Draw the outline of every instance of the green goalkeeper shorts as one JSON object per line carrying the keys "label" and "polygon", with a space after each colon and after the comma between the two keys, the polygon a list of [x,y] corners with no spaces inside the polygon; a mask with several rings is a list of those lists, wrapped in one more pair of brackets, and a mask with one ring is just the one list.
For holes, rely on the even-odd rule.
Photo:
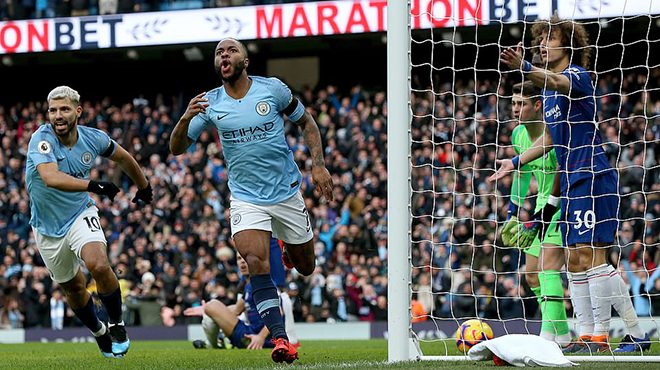
{"label": "green goalkeeper shorts", "polygon": [[[559,246],[563,245],[563,241],[559,221],[561,213],[559,209],[554,215],[548,231],[546,233],[542,244],[550,244]],[[524,252],[535,257],[539,258],[542,243],[539,238],[541,234],[538,234],[531,246],[525,249]]]}

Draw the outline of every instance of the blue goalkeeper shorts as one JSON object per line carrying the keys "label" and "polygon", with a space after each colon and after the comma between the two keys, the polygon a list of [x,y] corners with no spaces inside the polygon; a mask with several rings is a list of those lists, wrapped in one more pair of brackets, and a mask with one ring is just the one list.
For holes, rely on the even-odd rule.
{"label": "blue goalkeeper shorts", "polygon": [[565,241],[565,246],[572,246],[578,244],[613,243],[618,226],[619,212],[619,197],[618,180],[614,170],[600,175],[582,180],[570,185],[566,193],[562,195],[561,204],[563,219],[561,223],[562,235]]}

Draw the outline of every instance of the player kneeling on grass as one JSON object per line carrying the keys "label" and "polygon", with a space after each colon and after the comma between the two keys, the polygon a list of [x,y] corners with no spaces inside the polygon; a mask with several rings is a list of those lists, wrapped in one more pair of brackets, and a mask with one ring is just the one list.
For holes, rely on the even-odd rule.
{"label": "player kneeling on grass", "polygon": [[[273,348],[274,344],[270,341],[271,335],[260,316],[253,296],[249,270],[246,261],[238,253],[237,262],[240,271],[245,280],[244,293],[238,297],[236,304],[227,306],[218,300],[214,299],[207,303],[203,302],[202,306],[192,307],[185,310],[183,315],[190,316],[203,316],[202,325],[209,345],[213,348],[221,348],[223,344],[218,344],[220,332],[229,339],[233,347],[252,349]],[[245,319],[239,318],[245,312]]]}
{"label": "player kneeling on grass", "polygon": [[[537,297],[542,315],[541,338],[556,342],[562,346],[567,346],[571,342],[565,309],[563,303],[563,289],[559,271],[564,264],[565,258],[558,221],[560,214],[558,209],[552,219],[553,223],[546,226],[544,235],[529,233],[518,224],[519,206],[523,204],[533,174],[536,179],[539,191],[535,211],[540,212],[547,202],[551,192],[557,167],[557,161],[554,150],[550,150],[546,155],[527,164],[514,173],[507,221],[504,226],[501,235],[505,246],[517,246],[526,252],[525,277],[530,287]],[[512,143],[518,156],[528,149],[544,132],[542,91],[529,81],[513,86],[513,94],[512,105],[514,118],[522,123],[513,130]]]}
{"label": "player kneeling on grass", "polygon": [[[112,183],[89,180],[90,170],[97,156],[107,157],[120,165],[138,186],[133,202],[142,201],[149,204],[152,200],[152,189],[134,158],[103,131],[93,128],[77,125],[82,112],[79,94],[68,86],[60,86],[50,92],[47,99],[50,124],[42,125],[33,133],[29,143],[26,165],[26,181],[31,203],[31,225],[38,249],[52,277],[65,291],[69,305],[82,323],[92,331],[102,353],[106,357],[121,357],[128,352],[130,344],[122,319],[122,304],[119,283],[108,261],[106,249],[107,242],[98,217],[98,210],[89,195],[90,192],[109,197],[112,202],[120,189]],[[109,323],[104,323],[99,320],[94,309],[93,301],[86,289],[86,279],[80,267],[81,259],[96,282],[99,296],[108,313]]]}
{"label": "player kneeling on grass", "polygon": [[[650,348],[649,336],[640,326],[625,283],[619,274],[607,261],[607,251],[614,242],[619,218],[619,193],[617,173],[607,160],[596,120],[595,87],[588,70],[591,50],[586,29],[581,23],[560,19],[556,14],[549,20],[537,20],[531,30],[544,68],[534,66],[522,57],[522,42],[516,49],[508,48],[501,54],[501,61],[511,68],[523,70],[525,78],[543,90],[544,119],[547,125],[544,134],[527,150],[514,158],[496,161],[502,165],[490,180],[496,180],[542,156],[554,148],[559,166],[559,176],[554,177],[560,186],[554,186],[546,206],[524,225],[525,231],[532,234],[540,232],[544,225],[549,225],[558,207],[562,213],[562,239],[569,248],[568,268],[571,296],[580,325],[580,340],[566,349],[566,352],[597,352],[610,350],[608,336],[612,306],[624,321],[629,333],[615,352],[633,352]],[[580,317],[593,317],[593,320],[585,319]]]}

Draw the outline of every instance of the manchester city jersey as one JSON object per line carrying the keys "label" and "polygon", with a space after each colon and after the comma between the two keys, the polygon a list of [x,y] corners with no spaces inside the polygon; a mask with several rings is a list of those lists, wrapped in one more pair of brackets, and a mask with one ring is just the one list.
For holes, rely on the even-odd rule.
{"label": "manchester city jersey", "polygon": [[581,180],[613,171],[603,150],[601,136],[596,122],[595,101],[595,88],[588,72],[584,68],[574,65],[569,65],[561,74],[567,77],[571,84],[569,96],[555,91],[543,90],[544,116],[553,140],[557,158],[561,173],[561,187],[562,193],[569,187],[569,183],[574,184]]}
{"label": "manchester city jersey", "polygon": [[30,224],[42,234],[52,237],[61,237],[66,234],[76,219],[85,209],[94,204],[87,191],[77,192],[67,192],[46,186],[36,167],[43,163],[57,163],[59,171],[80,179],[88,179],[91,167],[96,157],[105,153],[111,146],[112,141],[106,133],[98,129],[81,126],[77,126],[78,140],[74,147],[68,148],[59,141],[53,131],[51,124],[45,124],[33,133],[29,143],[26,166],[26,184],[31,203],[31,215]]}
{"label": "manchester city jersey", "polygon": [[[204,114],[199,114],[191,121],[188,131],[188,137],[195,141],[206,127],[213,125],[218,132],[222,145],[223,154],[227,163],[228,185],[234,197],[243,201],[256,204],[275,204],[290,198],[298,191],[302,177],[285,138],[283,112],[291,103],[293,99],[290,89],[278,79],[250,76],[252,83],[247,94],[242,99],[234,99],[226,93],[224,87],[216,88],[205,95],[209,105]],[[296,109],[288,116],[293,122],[298,120],[304,115],[304,107],[298,101]]]}

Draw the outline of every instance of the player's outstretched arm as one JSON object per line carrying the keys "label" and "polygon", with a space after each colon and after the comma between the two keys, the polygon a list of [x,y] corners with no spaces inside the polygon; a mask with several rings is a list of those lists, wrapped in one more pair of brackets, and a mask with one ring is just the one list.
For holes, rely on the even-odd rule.
{"label": "player's outstretched arm", "polygon": [[321,137],[317,124],[312,116],[307,112],[305,112],[302,118],[295,123],[300,127],[309,149],[312,157],[312,176],[314,184],[329,202],[333,200],[333,182],[328,170],[325,167]]}
{"label": "player's outstretched arm", "polygon": [[203,92],[193,98],[190,102],[185,112],[176,125],[170,137],[170,150],[173,155],[179,155],[184,153],[190,146],[194,141],[188,137],[188,131],[190,123],[194,117],[201,113],[205,114],[208,106],[208,99],[202,98],[207,92]]}
{"label": "player's outstretched arm", "polygon": [[152,202],[153,196],[153,191],[148,181],[144,175],[136,160],[123,148],[121,146],[117,145],[114,153],[109,158],[120,165],[123,169],[135,183],[138,187],[138,191],[133,199],[133,203],[137,203],[138,199],[148,204]]}
{"label": "player's outstretched arm", "polygon": [[524,152],[522,154],[511,159],[496,160],[496,165],[500,166],[496,173],[488,178],[489,181],[494,181],[502,178],[509,174],[514,170],[521,168],[524,165],[532,161],[541,157],[546,153],[553,149],[554,144],[550,133],[546,125],[543,135],[538,139]]}
{"label": "player's outstretched arm", "polygon": [[554,144],[550,132],[546,125],[543,135],[536,140],[528,149],[519,156],[520,160],[520,166],[531,162],[541,157],[552,150]]}
{"label": "player's outstretched arm", "polygon": [[512,69],[519,69],[524,72],[527,72],[526,77],[536,85],[537,87],[551,91],[557,91],[564,94],[568,94],[570,89],[571,84],[569,80],[566,76],[541,68],[534,66],[529,62],[523,59],[521,48],[522,48],[522,42],[518,43],[516,50],[510,47],[502,52],[500,61]]}

